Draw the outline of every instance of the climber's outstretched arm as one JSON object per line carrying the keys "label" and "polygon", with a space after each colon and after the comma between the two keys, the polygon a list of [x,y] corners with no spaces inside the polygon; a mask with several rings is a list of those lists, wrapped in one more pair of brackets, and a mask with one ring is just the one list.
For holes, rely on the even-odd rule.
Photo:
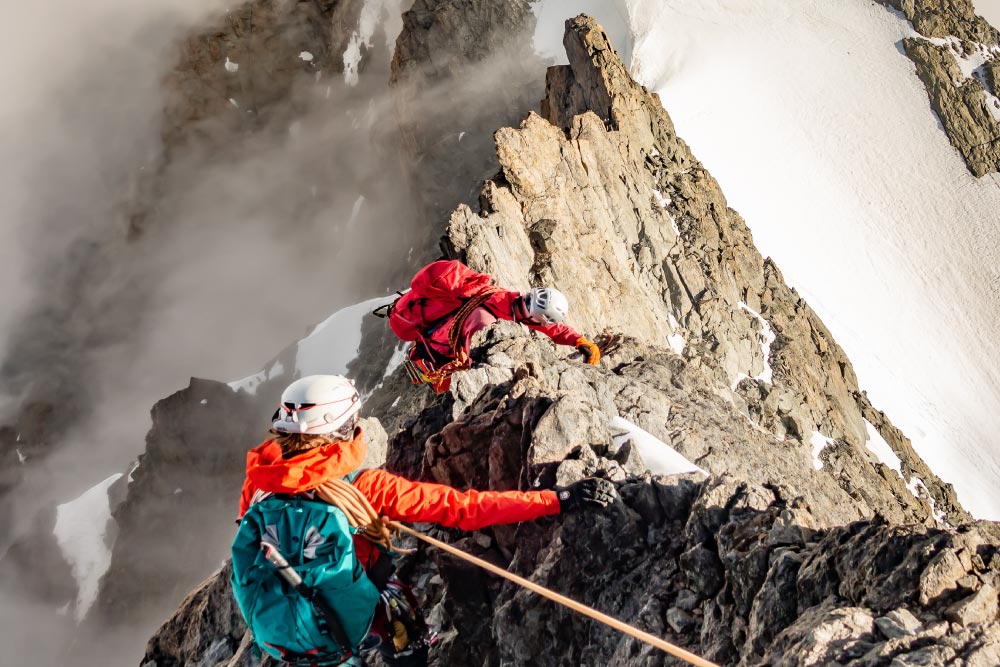
{"label": "climber's outstretched arm", "polygon": [[368,499],[377,513],[392,519],[407,522],[430,522],[466,530],[474,530],[490,525],[515,523],[560,513],[560,503],[554,491],[461,491],[445,485],[430,483],[414,482],[379,469],[365,470],[353,483]]}

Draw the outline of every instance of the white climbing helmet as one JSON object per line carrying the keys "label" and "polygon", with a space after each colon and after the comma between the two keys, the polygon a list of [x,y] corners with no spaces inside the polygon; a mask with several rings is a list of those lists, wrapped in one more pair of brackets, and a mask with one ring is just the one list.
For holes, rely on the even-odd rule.
{"label": "white climbing helmet", "polygon": [[569,302],[565,295],[554,288],[545,287],[534,288],[524,297],[527,312],[534,320],[547,324],[564,322],[569,309]]}
{"label": "white climbing helmet", "polygon": [[349,437],[354,428],[356,417],[361,408],[361,398],[352,381],[340,375],[313,375],[301,378],[288,386],[281,395],[281,402],[273,423],[274,430],[284,433],[325,434],[340,432],[343,437]]}

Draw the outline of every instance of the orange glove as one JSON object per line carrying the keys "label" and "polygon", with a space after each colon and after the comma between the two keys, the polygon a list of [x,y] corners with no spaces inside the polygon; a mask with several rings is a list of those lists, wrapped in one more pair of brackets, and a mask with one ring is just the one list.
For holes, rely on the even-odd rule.
{"label": "orange glove", "polygon": [[586,363],[592,365],[598,365],[601,357],[600,349],[595,344],[584,337],[579,337],[575,343],[575,348],[586,356]]}

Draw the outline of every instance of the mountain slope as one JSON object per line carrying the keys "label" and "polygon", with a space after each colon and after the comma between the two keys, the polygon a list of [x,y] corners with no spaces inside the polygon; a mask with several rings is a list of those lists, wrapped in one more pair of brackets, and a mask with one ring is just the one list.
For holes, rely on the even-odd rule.
{"label": "mountain slope", "polygon": [[762,254],[775,259],[788,283],[804,295],[847,353],[871,399],[888,412],[939,476],[955,484],[963,504],[978,518],[1000,518],[1000,469],[997,464],[996,433],[1000,431],[1000,369],[991,350],[1000,312],[1000,177],[994,174],[978,179],[969,174],[930,106],[924,85],[904,51],[904,39],[921,37],[904,17],[872,3],[781,2],[635,2],[627,3],[635,43],[631,68],[637,79],[660,94],[681,134],[722,186],[731,205],[744,215]]}
{"label": "mountain slope", "polygon": [[[998,538],[991,523],[970,524],[954,532],[934,527],[936,515],[953,524],[969,522],[949,488],[934,477],[901,435],[858,389],[847,359],[818,318],[756,251],[741,218],[726,203],[716,182],[679,138],[657,98],[635,83],[592,18],[568,21],[565,41],[570,66],[550,68],[541,113],[495,134],[501,172],[483,186],[479,211],[460,205],[449,220],[445,248],[514,288],[549,280],[572,295],[575,322],[591,332],[609,324],[629,334],[599,367],[590,367],[516,325],[502,324],[476,336],[475,369],[456,376],[451,392],[425,407],[415,389],[389,383],[371,396],[387,408],[379,416],[404,425],[390,440],[388,465],[399,472],[461,486],[520,489],[599,473],[618,481],[623,500],[607,511],[497,528],[472,535],[433,530],[448,540],[725,664],[835,665],[994,664],[1000,639],[997,617]],[[440,664],[638,665],[663,663],[659,654],[423,548],[403,562],[441,629]],[[149,644],[145,664],[253,665],[237,627],[230,625],[224,569],[186,601]],[[711,473],[711,478],[650,476],[633,446],[609,446],[625,417]],[[184,633],[194,638],[183,646],[169,639]],[[887,443],[878,447],[867,418]]]}

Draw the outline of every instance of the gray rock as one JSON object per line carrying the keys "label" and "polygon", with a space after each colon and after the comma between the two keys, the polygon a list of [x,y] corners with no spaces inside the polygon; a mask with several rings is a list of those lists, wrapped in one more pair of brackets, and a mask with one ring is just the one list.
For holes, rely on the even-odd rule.
{"label": "gray rock", "polygon": [[876,625],[881,633],[888,639],[896,639],[915,634],[921,631],[923,627],[918,619],[910,612],[904,608],[893,610],[884,616],[879,617],[875,619]]}
{"label": "gray rock", "polygon": [[1000,170],[1000,126],[987,106],[983,84],[974,77],[965,79],[950,49],[919,38],[908,38],[903,41],[905,52],[916,65],[918,74],[927,89],[931,103],[952,144],[962,155],[970,171],[977,177]]}
{"label": "gray rock", "polygon": [[941,552],[933,558],[921,576],[919,584],[920,598],[920,604],[926,605],[944,594],[957,588],[959,579],[966,575],[967,571],[954,551],[949,549]]}
{"label": "gray rock", "polygon": [[682,554],[680,562],[682,570],[686,575],[688,586],[703,597],[712,597],[721,589],[725,582],[724,571],[716,553],[702,545],[697,545]]}
{"label": "gray rock", "polygon": [[693,630],[696,625],[696,621],[690,613],[677,607],[671,607],[666,614],[666,619],[667,623],[673,630],[676,634],[685,634]]}
{"label": "gray rock", "polygon": [[978,591],[954,604],[947,609],[945,614],[948,619],[963,626],[986,623],[997,619],[998,609],[998,593],[996,588],[989,584],[985,584]]}
{"label": "gray rock", "polygon": [[700,600],[699,596],[689,589],[684,588],[679,591],[675,603],[676,607],[685,611],[691,612],[699,606]]}
{"label": "gray rock", "polygon": [[367,446],[366,456],[361,466],[362,469],[380,467],[385,463],[388,445],[388,435],[377,418],[368,417],[360,420],[359,424],[363,430],[365,442]]}

